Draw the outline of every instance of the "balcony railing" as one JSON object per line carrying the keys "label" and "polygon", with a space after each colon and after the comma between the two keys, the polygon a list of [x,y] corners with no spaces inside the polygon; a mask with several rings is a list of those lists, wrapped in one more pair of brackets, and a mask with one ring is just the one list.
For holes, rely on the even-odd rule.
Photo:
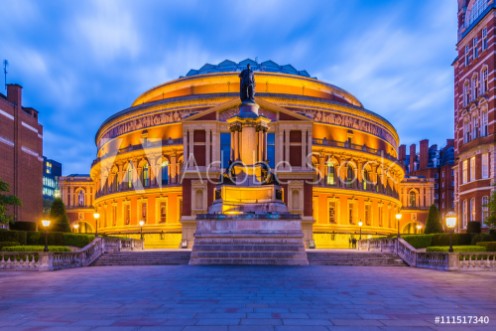
{"label": "balcony railing", "polygon": [[314,186],[319,187],[326,187],[344,189],[375,193],[382,194],[398,199],[400,194],[390,187],[389,186],[385,186],[379,183],[375,183],[367,182],[356,180],[348,182],[339,178],[332,184],[327,183],[325,176]]}
{"label": "balcony railing", "polygon": [[140,181],[134,181],[131,186],[126,182],[119,184],[118,187],[106,185],[96,191],[95,198],[110,194],[123,192],[134,191],[144,189],[152,189],[156,188],[177,186],[181,184],[169,181],[166,183],[160,183],[156,180],[150,180],[150,185],[145,185]]}
{"label": "balcony railing", "polygon": [[397,161],[397,158],[387,153],[383,150],[371,148],[365,145],[360,145],[351,143],[332,140],[322,139],[313,138],[312,141],[314,145],[334,147],[349,149],[351,149],[364,152],[378,156],[387,158],[392,161]]}

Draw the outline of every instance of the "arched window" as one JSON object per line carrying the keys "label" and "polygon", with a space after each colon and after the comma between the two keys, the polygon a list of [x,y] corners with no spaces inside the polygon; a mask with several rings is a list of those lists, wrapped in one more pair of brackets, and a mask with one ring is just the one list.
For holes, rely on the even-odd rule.
{"label": "arched window", "polygon": [[364,169],[363,172],[363,178],[362,182],[363,190],[367,190],[367,187],[370,182],[370,178],[369,171],[366,169]]}
{"label": "arched window", "polygon": [[162,185],[168,185],[169,183],[169,164],[167,160],[165,161],[163,161],[161,165],[161,181]]}
{"label": "arched window", "polygon": [[478,118],[476,114],[475,113],[472,117],[472,130],[471,137],[472,139],[476,139],[478,136],[478,129],[479,125],[478,122]]}
{"label": "arched window", "polygon": [[480,127],[481,132],[481,136],[487,136],[488,134],[488,114],[487,110],[483,110],[481,114],[481,129]]}
{"label": "arched window", "polygon": [[409,196],[409,206],[412,207],[416,207],[416,196],[417,196],[415,191],[411,190],[413,191],[410,191]]}
{"label": "arched window", "polygon": [[355,175],[354,166],[353,168],[352,164],[348,163],[347,167],[346,178],[346,183],[348,187],[352,187],[351,186],[355,179]]}
{"label": "arched window", "polygon": [[335,177],[335,168],[334,164],[330,161],[327,162],[327,166],[326,181],[327,185],[334,185],[336,184]]}
{"label": "arched window", "polygon": [[489,2],[488,0],[473,0],[470,7],[470,5],[465,17],[465,26],[467,27],[475,21],[484,11],[487,7]]}
{"label": "arched window", "polygon": [[80,192],[79,190],[78,197],[78,204],[80,207],[84,207],[85,205],[85,197],[84,192],[82,189]]}
{"label": "arched window", "polygon": [[487,93],[488,89],[488,68],[486,67],[484,67],[481,72],[481,78],[480,93],[481,95],[485,95]]}
{"label": "arched window", "polygon": [[143,165],[142,174],[142,183],[143,187],[147,187],[150,185],[149,172],[149,168],[148,163],[146,163]]}
{"label": "arched window", "polygon": [[466,143],[470,141],[470,122],[468,118],[465,118],[464,121],[463,127],[464,143]]}
{"label": "arched window", "polygon": [[118,179],[118,175],[116,171],[113,175],[113,179],[112,186],[114,190],[114,191],[118,191],[119,189]]}

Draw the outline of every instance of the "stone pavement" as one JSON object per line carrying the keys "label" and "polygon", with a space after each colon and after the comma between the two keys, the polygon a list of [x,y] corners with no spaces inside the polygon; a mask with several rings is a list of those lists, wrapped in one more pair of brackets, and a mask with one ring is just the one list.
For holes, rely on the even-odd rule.
{"label": "stone pavement", "polygon": [[[95,267],[40,273],[0,272],[0,330],[142,330],[183,331],[254,331],[393,330],[496,330],[496,273],[461,274],[402,267],[347,267],[325,266],[294,267],[204,266],[135,266],[131,267]],[[459,316],[489,316],[490,324],[486,326],[474,325],[463,325],[456,327],[434,324],[435,317],[440,315]]]}

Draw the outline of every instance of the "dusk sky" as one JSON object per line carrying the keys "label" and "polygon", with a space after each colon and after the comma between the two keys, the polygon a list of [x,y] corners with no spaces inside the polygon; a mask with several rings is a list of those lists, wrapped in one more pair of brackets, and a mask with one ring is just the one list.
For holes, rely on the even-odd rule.
{"label": "dusk sky", "polygon": [[[456,55],[456,1],[452,0],[362,0],[314,0],[211,1],[199,0],[163,1],[155,0],[126,1],[120,0],[71,1],[45,0],[0,0],[0,59],[9,61],[7,82],[23,85],[24,105],[38,109],[44,130],[44,155],[63,163],[63,174],[88,173],[96,152],[94,136],[100,124],[109,116],[127,107],[143,92],[157,85],[184,75],[191,69],[198,69],[206,63],[217,64],[226,58],[238,62],[244,59],[272,60],[279,64],[291,64],[299,70],[307,70],[312,76],[345,89],[357,97],[366,108],[387,118],[397,129],[402,143],[409,145],[425,138],[442,146],[453,134],[453,70],[451,64]],[[5,94],[2,75],[1,92]]]}

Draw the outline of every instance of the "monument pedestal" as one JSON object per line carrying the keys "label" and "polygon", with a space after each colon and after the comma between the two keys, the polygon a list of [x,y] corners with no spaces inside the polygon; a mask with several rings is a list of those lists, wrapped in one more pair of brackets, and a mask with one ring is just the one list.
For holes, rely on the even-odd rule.
{"label": "monument pedestal", "polygon": [[287,219],[283,218],[271,219],[271,214],[262,216],[246,214],[235,218],[227,218],[223,215],[201,215],[203,219],[197,219],[197,226],[193,248],[189,264],[194,265],[230,264],[245,265],[309,265],[303,242],[303,234],[300,219],[292,219],[289,214]]}

